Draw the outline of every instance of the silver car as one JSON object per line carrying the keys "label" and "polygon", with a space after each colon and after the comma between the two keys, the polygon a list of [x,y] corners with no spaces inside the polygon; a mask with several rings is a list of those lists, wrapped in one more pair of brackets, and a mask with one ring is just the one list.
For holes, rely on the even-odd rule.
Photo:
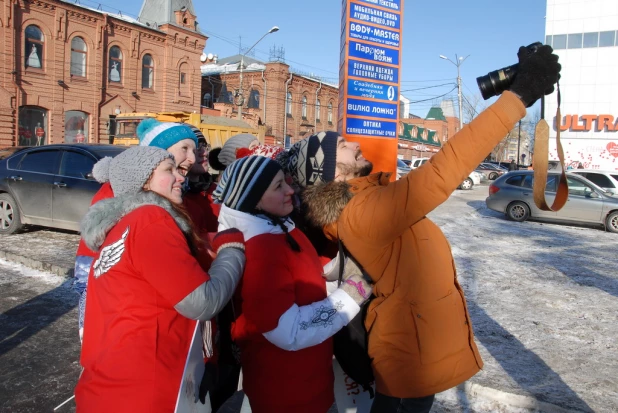
{"label": "silver car", "polygon": [[[586,179],[577,175],[568,173],[567,178],[569,189],[569,196],[565,206],[557,212],[540,210],[536,206],[533,199],[533,171],[513,171],[497,179],[489,188],[489,196],[486,200],[487,208],[503,213],[510,219],[521,222],[530,218],[562,222],[602,224],[609,231],[618,233],[618,198],[610,195],[603,189]],[[553,203],[560,174],[549,171],[545,195],[549,204]]]}
{"label": "silver car", "polygon": [[618,195],[618,170],[610,171],[601,170],[585,169],[574,169],[569,172],[575,174],[582,176],[609,192],[615,195]]}

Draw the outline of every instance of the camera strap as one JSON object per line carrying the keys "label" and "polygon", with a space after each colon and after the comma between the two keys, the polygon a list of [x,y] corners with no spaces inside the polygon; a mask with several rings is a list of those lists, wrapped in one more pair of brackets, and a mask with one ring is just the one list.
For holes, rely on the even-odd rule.
{"label": "camera strap", "polygon": [[533,189],[533,196],[536,206],[540,209],[546,211],[558,211],[564,206],[568,199],[568,186],[564,163],[564,153],[560,138],[560,130],[561,112],[560,107],[561,103],[561,99],[559,83],[556,84],[557,96],[557,105],[555,121],[556,137],[556,145],[561,171],[556,188],[555,197],[551,206],[549,206],[546,197],[546,190],[548,174],[549,139],[550,129],[545,117],[545,101],[544,96],[541,100],[541,118],[537,124],[535,130],[534,154],[533,163],[534,176]]}

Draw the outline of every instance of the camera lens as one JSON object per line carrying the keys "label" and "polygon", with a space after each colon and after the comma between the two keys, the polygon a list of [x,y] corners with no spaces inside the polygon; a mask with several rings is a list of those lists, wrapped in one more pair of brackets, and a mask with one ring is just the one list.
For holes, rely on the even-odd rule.
{"label": "camera lens", "polygon": [[486,100],[494,96],[499,95],[510,87],[517,72],[518,65],[516,64],[489,73],[486,75],[477,78],[477,83],[481,92],[482,97]]}

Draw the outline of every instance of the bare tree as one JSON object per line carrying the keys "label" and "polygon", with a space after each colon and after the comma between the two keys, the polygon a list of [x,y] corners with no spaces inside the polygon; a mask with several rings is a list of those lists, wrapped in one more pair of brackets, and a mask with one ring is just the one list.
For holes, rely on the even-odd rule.
{"label": "bare tree", "polygon": [[486,109],[486,105],[482,102],[484,102],[479,94],[464,96],[462,108],[463,113],[464,123],[469,123],[481,112]]}

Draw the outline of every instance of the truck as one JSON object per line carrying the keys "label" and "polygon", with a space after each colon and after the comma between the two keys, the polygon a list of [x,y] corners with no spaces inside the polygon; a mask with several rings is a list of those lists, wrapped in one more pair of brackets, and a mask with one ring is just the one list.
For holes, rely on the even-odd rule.
{"label": "truck", "polygon": [[261,125],[256,128],[253,128],[245,122],[239,120],[216,116],[195,113],[179,112],[161,112],[155,113],[145,112],[143,113],[134,113],[119,114],[114,118],[115,125],[111,125],[110,131],[115,132],[110,134],[110,143],[117,145],[131,146],[139,144],[136,132],[137,127],[141,121],[147,118],[154,118],[162,122],[174,122],[191,124],[199,129],[203,134],[212,148],[221,147],[231,137],[237,134],[244,133],[254,134],[260,143],[264,143],[264,139],[266,127]]}

